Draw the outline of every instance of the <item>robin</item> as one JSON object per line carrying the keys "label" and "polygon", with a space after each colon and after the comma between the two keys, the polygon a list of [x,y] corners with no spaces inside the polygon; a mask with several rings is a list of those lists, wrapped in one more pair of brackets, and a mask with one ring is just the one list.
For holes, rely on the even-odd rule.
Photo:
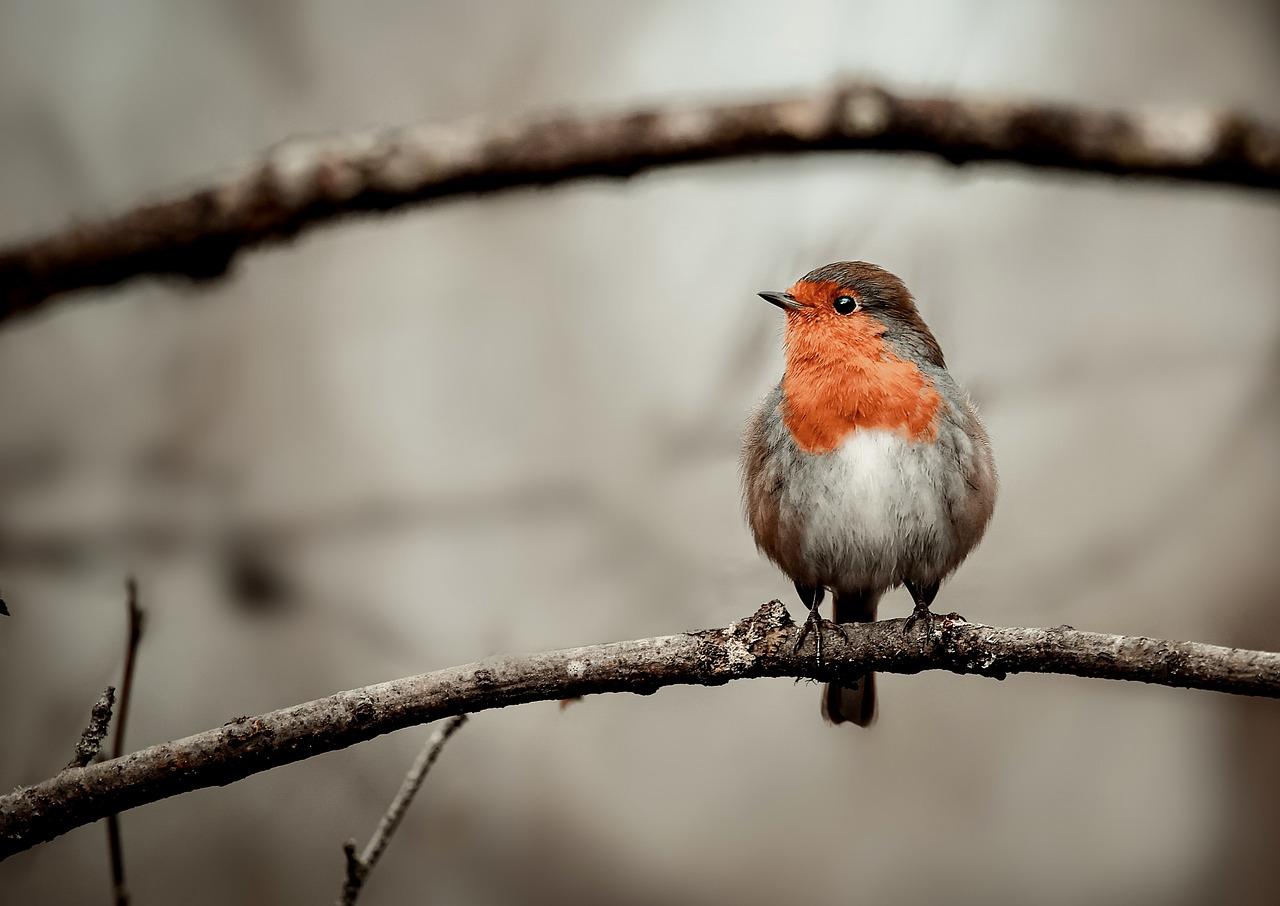
{"label": "robin", "polygon": [[[743,459],[745,510],[758,547],[791,578],[809,613],[796,644],[814,631],[820,663],[823,625],[844,634],[842,623],[875,621],[878,601],[887,590],[905,584],[915,604],[905,630],[931,618],[930,607],[943,580],[953,573],[981,538],[994,509],[997,479],[987,434],[970,399],[948,373],[940,346],[918,312],[911,294],[899,278],[875,265],[861,262],[837,262],[812,271],[786,291],[758,294],[785,312],[786,373],[764,400],[745,431]],[[851,683],[826,685],[821,708],[828,721],[869,726],[877,710],[873,676],[868,674]],[[828,588],[833,594],[832,622],[822,621],[818,610]]]}

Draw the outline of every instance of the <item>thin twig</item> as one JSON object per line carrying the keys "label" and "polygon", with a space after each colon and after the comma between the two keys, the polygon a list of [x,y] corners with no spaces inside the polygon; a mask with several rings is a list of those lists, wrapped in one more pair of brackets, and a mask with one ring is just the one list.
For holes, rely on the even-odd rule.
{"label": "thin twig", "polygon": [[346,869],[344,883],[338,902],[339,906],[352,906],[356,901],[367,878],[381,857],[428,773],[451,736],[467,721],[468,715],[462,714],[453,717],[433,732],[420,751],[362,853],[357,856],[355,840],[348,840],[343,845]]}
{"label": "thin twig", "polygon": [[0,250],[0,321],[37,307],[52,294],[113,284],[144,274],[180,275],[194,279],[220,278],[241,250],[292,236],[316,224],[349,215],[525,186],[542,186],[590,177],[627,178],[650,169],[698,161],[817,151],[913,152],[931,155],[956,165],[979,161],[1004,161],[1030,167],[1130,176],[1149,176],[1271,189],[1280,188],[1280,130],[1239,114],[1222,111],[1109,111],[1049,103],[900,95],[873,84],[854,83],[776,101],[658,107],[605,115],[544,117],[492,123],[418,126],[286,142],[218,182],[105,219],[75,224],[62,231]]}
{"label": "thin twig", "polygon": [[108,685],[92,708],[90,718],[77,744],[74,756],[64,770],[85,767],[99,755],[102,742],[106,735],[111,721],[116,687]]}
{"label": "thin twig", "polygon": [[847,640],[832,632],[824,640],[824,662],[815,663],[813,637],[796,651],[797,631],[784,605],[773,600],[751,616],[721,629],[533,654],[502,657],[348,691],[265,714],[237,719],[217,728],[54,777],[0,798],[0,859],[110,814],[193,790],[232,783],[247,776],[367,740],[384,733],[461,714],[538,701],[609,692],[650,693],[672,684],[719,685],[737,679],[784,676],[845,681],[872,671],[912,674],[931,669],[994,677],[1023,672],[1072,675],[1280,698],[1280,653],[1078,631],[1071,628],[999,628],[948,617],[935,620],[927,638],[922,628],[906,635],[902,619],[846,626]]}
{"label": "thin twig", "polygon": [[[126,581],[127,615],[127,638],[119,707],[112,744],[112,759],[118,759],[124,754],[124,743],[132,692],[137,653],[143,630],[144,614],[138,603],[138,589],[136,579],[131,576]],[[126,882],[122,839],[118,813],[114,811],[106,816],[114,904],[118,906],[128,906],[129,898]]]}

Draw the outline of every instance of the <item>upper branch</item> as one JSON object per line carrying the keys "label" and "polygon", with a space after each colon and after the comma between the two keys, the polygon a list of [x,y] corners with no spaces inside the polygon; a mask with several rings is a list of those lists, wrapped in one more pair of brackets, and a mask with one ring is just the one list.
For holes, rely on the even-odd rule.
{"label": "upper branch", "polygon": [[954,164],[997,159],[1029,166],[1134,176],[1150,176],[1280,189],[1280,131],[1242,115],[1207,111],[1122,113],[1054,104],[896,95],[874,85],[853,84],[779,101],[645,109],[629,113],[525,119],[502,123],[419,126],[287,142],[220,182],[100,221],[73,225],[64,231],[0,250],[0,321],[34,308],[54,293],[113,284],[143,274],[177,274],[195,279],[221,276],[239,250],[293,235],[316,223],[353,213],[385,210],[413,203],[591,177],[627,178],[648,169],[694,161],[809,151],[865,150],[932,154]]}
{"label": "upper branch", "polygon": [[735,679],[776,676],[847,680],[869,671],[912,673],[935,669],[998,677],[1017,672],[1059,673],[1280,698],[1280,653],[1056,629],[996,628],[951,617],[935,620],[932,630],[905,634],[901,619],[848,626],[848,641],[831,634],[824,645],[824,662],[816,664],[812,639],[794,653],[797,631],[783,604],[773,600],[750,617],[722,629],[488,660],[353,690],[250,718],[83,768],[67,770],[35,786],[0,797],[0,859],[116,812],[191,790],[230,783],[254,773],[355,744],[387,732],[451,716],[540,700],[554,700],[605,692],[651,693],[672,684],[719,685]]}

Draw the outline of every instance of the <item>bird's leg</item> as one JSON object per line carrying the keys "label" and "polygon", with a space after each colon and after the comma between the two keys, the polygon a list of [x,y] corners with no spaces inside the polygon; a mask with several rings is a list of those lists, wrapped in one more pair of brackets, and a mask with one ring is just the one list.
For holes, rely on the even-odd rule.
{"label": "bird's leg", "polygon": [[903,581],[913,599],[914,607],[912,614],[905,621],[903,629],[904,633],[910,633],[917,623],[922,620],[925,622],[925,630],[924,640],[926,644],[931,632],[934,615],[929,608],[939,590],[940,582],[936,581],[927,585],[922,585],[909,581]]}
{"label": "bird's leg", "polygon": [[822,638],[821,625],[822,621],[816,605],[806,605],[808,609],[807,617],[801,625],[798,635],[793,647],[793,654],[798,653],[803,646],[804,641],[810,632],[815,633],[816,656],[819,666],[822,660]]}
{"label": "bird's leg", "polygon": [[809,611],[805,621],[801,627],[793,647],[793,654],[798,652],[802,646],[805,639],[811,631],[815,633],[816,653],[817,664],[821,667],[822,659],[822,620],[819,611],[820,605],[825,595],[825,588],[821,586],[805,586],[796,581],[795,586],[797,593]]}

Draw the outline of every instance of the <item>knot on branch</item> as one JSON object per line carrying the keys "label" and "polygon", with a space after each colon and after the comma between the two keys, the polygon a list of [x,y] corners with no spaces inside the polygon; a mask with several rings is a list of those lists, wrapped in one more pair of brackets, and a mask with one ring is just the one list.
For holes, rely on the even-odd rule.
{"label": "knot on branch", "polygon": [[725,634],[738,639],[750,646],[754,646],[771,634],[783,630],[788,630],[795,625],[787,609],[779,599],[773,599],[763,604],[750,616],[732,623],[724,630]]}
{"label": "knot on branch", "polygon": [[890,126],[893,116],[891,95],[881,87],[865,82],[852,82],[844,84],[836,93],[835,118],[835,132],[849,138],[870,138],[880,135]]}
{"label": "knot on branch", "polygon": [[275,732],[273,728],[267,725],[259,718],[243,717],[223,725],[227,728],[226,738],[229,747],[237,748],[255,745],[269,739]]}
{"label": "knot on branch", "polygon": [[99,757],[102,742],[107,734],[113,711],[116,687],[108,685],[92,709],[89,722],[76,746],[74,757],[64,769],[83,768]]}
{"label": "knot on branch", "polygon": [[338,904],[342,906],[355,903],[369,871],[370,867],[358,853],[355,839],[349,839],[343,843],[343,850],[345,858],[345,878]]}
{"label": "knot on branch", "polygon": [[785,606],[779,600],[775,599],[761,605],[751,616],[733,622],[721,630],[710,630],[692,634],[703,642],[698,657],[704,682],[722,683],[736,677],[748,675],[758,667],[760,657],[770,653],[779,634],[784,634],[789,638],[794,624]]}

